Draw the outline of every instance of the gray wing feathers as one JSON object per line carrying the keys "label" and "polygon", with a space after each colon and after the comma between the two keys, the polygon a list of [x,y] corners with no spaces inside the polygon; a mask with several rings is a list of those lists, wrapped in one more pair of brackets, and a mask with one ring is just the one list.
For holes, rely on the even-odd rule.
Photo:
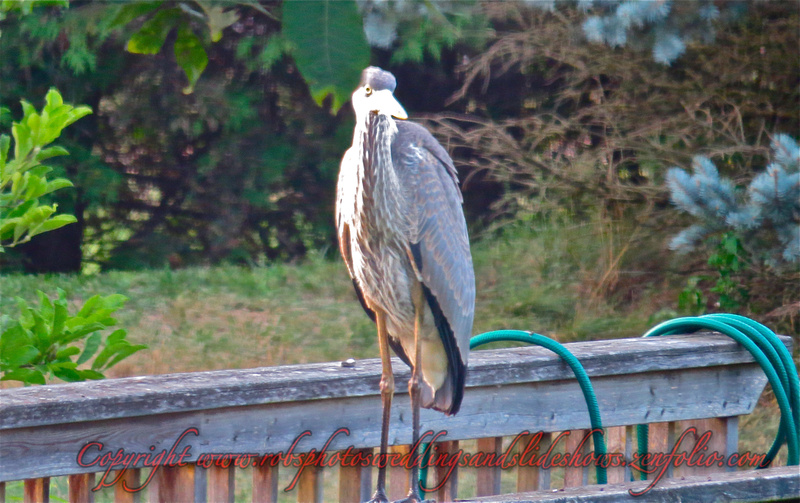
{"label": "gray wing feathers", "polygon": [[411,225],[409,239],[410,244],[416,245],[421,263],[417,264],[424,283],[435,296],[454,334],[463,362],[467,363],[469,340],[472,330],[475,295],[474,275],[466,224],[461,206],[462,198],[458,185],[456,170],[446,152],[423,127],[407,122],[398,122],[398,134],[393,151],[393,163],[409,203]]}

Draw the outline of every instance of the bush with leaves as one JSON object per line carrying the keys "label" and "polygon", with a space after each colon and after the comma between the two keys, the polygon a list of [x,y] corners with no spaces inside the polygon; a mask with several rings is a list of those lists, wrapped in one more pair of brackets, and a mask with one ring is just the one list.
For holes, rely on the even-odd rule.
{"label": "bush with leaves", "polygon": [[63,214],[56,215],[57,204],[40,204],[40,198],[59,189],[72,186],[69,180],[62,178],[48,179],[51,168],[41,163],[50,158],[67,154],[66,150],[57,146],[47,147],[59,136],[64,128],[92,111],[86,106],[75,107],[64,103],[58,91],[52,88],[47,94],[45,107],[39,112],[28,102],[22,100],[23,118],[12,125],[12,135],[14,139],[14,157],[9,159],[10,139],[7,135],[0,135],[0,253],[5,247],[12,247],[28,241],[38,234],[59,228],[76,221],[75,216]]}
{"label": "bush with leaves", "polygon": [[[70,315],[64,291],[59,289],[58,298],[51,300],[43,292],[38,291],[39,303],[37,307],[29,306],[24,299],[17,298],[20,314],[19,319],[13,320],[6,316],[0,317],[0,364],[1,380],[15,380],[28,384],[45,384],[47,378],[56,378],[70,382],[105,378],[103,372],[138,351],[145,349],[146,345],[132,345],[126,339],[127,332],[123,329],[114,330],[103,339],[103,332],[117,324],[112,314],[123,306],[128,299],[118,293],[104,297],[96,295],[89,299],[76,314]],[[85,339],[82,349],[76,343]],[[86,363],[89,368],[78,368]]]}
{"label": "bush with leaves", "polygon": [[[0,319],[0,380],[15,380],[28,384],[45,384],[47,378],[56,378],[66,381],[78,381],[104,378],[103,372],[125,358],[147,346],[131,345],[126,339],[126,330],[117,329],[102,340],[103,331],[115,325],[117,321],[110,315],[123,306],[127,298],[117,294],[105,297],[95,296],[89,299],[76,315],[70,315],[64,291],[59,291],[57,299],[51,300],[39,290],[39,307],[30,306],[24,299],[18,298],[19,318],[13,319],[5,313]],[[49,146],[61,133],[64,128],[91,112],[88,107],[65,104],[58,90],[52,89],[47,93],[45,107],[39,112],[28,102],[22,101],[23,119],[13,124],[14,158],[9,160],[10,137],[0,134],[0,244],[12,247],[28,241],[34,236],[77,221],[73,215],[56,214],[56,204],[40,204],[41,197],[72,184],[64,178],[48,179],[50,168],[41,163],[47,159],[68,153],[63,147]],[[91,367],[79,369],[78,366],[88,362],[94,356]],[[76,343],[83,341],[82,350]]]}

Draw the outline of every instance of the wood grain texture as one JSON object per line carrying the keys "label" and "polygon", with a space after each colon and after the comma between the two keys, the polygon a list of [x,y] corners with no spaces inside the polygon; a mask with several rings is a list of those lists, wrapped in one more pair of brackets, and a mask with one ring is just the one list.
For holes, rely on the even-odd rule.
{"label": "wood grain texture", "polygon": [[576,488],[569,488],[556,492],[534,492],[464,500],[462,502],[525,503],[667,503],[683,502],[702,503],[735,502],[796,501],[800,496],[800,477],[795,466],[735,472],[724,472],[706,476],[666,479],[662,480],[643,496],[633,497],[628,493],[629,489],[640,492],[648,486],[649,482],[639,482],[624,484],[604,485]]}
{"label": "wood grain texture", "polygon": [[[258,455],[293,449],[296,454],[322,448],[340,427],[349,427],[349,435],[341,433],[328,444],[328,451],[376,447],[380,437],[380,398],[377,384],[381,371],[373,361],[359,362],[355,370],[334,364],[310,364],[305,375],[298,366],[236,371],[161,376],[164,382],[146,378],[124,379],[0,391],[0,451],[0,481],[99,471],[96,462],[101,454],[124,448],[126,453],[143,453],[189,449],[185,461],[194,462],[201,453],[248,453]],[[719,336],[665,337],[661,346],[642,339],[567,345],[578,354],[582,354],[594,384],[605,426],[660,422],[702,417],[729,417],[751,412],[767,380],[747,352]],[[530,347],[476,352],[470,368],[469,383],[460,413],[450,418],[429,410],[422,410],[422,430],[446,431],[448,440],[517,435],[520,431],[555,431],[590,427],[581,390],[563,363]],[[411,416],[402,400],[395,400],[389,434],[390,445],[406,443]],[[76,462],[77,454],[91,442],[103,443],[88,450],[81,466]],[[197,410],[196,396],[210,399],[207,409]],[[52,388],[59,388],[64,401],[63,415]],[[632,377],[624,372],[635,372],[636,387],[630,385]],[[361,392],[343,389],[348,382]],[[177,397],[171,384],[186,393]],[[321,397],[315,400],[306,399],[312,391]],[[89,414],[91,406],[97,406],[95,418]],[[233,389],[237,383],[242,389],[237,397]],[[304,430],[312,433],[297,441]],[[142,404],[145,399],[162,404]],[[635,355],[646,355],[646,364]],[[221,407],[225,402],[242,405]],[[85,392],[85,402],[76,399]],[[173,412],[148,414],[154,410]],[[221,396],[209,398],[217,390]]]}
{"label": "wood grain texture", "polygon": [[[181,412],[281,402],[376,395],[381,369],[379,359],[360,360],[354,367],[343,367],[338,362],[123,378],[48,386],[0,390],[0,429]],[[702,334],[645,339],[639,338],[568,343],[564,344],[582,363],[590,377],[749,363],[753,361],[748,352],[725,336]],[[572,372],[559,358],[544,348],[530,346],[517,348],[473,352],[466,387],[489,386],[572,379]],[[395,358],[396,390],[406,390],[409,375],[408,368]],[[781,336],[783,342],[791,348],[791,337]]]}
{"label": "wood grain texture", "polygon": [[[477,469],[476,478],[476,494],[479,496],[488,496],[500,494],[501,470],[500,466],[493,467],[488,466]],[[487,459],[498,459],[501,454],[502,450],[503,437],[490,437],[477,439],[477,451],[484,453]]]}
{"label": "wood grain texture", "polygon": [[95,473],[87,473],[89,474],[72,475],[68,477],[68,497],[70,503],[94,503],[94,493],[90,490],[95,484]]}
{"label": "wood grain texture", "polygon": [[149,485],[148,490],[149,500],[157,502],[184,503],[194,503],[195,499],[194,474],[194,465],[190,464],[182,467],[177,466],[173,467],[166,466],[160,467]]}
{"label": "wood grain texture", "polygon": [[30,479],[24,480],[23,495],[23,499],[24,503],[49,503],[50,481],[50,477],[41,477],[43,478]]}
{"label": "wood grain texture", "polygon": [[253,503],[277,503],[278,499],[278,484],[279,466],[271,466],[268,462],[256,464],[253,468],[252,481],[253,479],[253,495],[252,499]]}
{"label": "wood grain texture", "polygon": [[[370,467],[355,466],[339,466],[339,503],[360,503],[368,500],[371,496],[371,471]],[[371,453],[373,449],[363,449],[358,451],[365,455]],[[392,479],[390,478],[389,496],[390,500],[398,499],[391,496],[391,485]],[[406,487],[406,493],[401,495],[401,497],[408,493]],[[405,479],[407,484],[408,477],[406,475]]]}
{"label": "wood grain texture", "polygon": [[[538,490],[545,490],[550,488],[550,482],[551,468],[544,466],[537,466],[536,460],[545,456],[550,448],[553,440],[552,433],[537,432],[525,436],[519,443],[520,453],[521,457],[517,477],[517,492],[524,492]],[[534,443],[528,447],[530,442]]]}
{"label": "wood grain texture", "polygon": [[[458,491],[458,465],[451,466],[448,464],[443,463],[435,465],[435,485],[437,488],[435,500],[439,503],[453,502],[457,497]],[[450,441],[438,442],[436,446],[436,455],[442,454],[449,460],[454,459],[453,455],[459,448],[459,442],[457,441]]]}
{"label": "wood grain texture", "polygon": [[684,431],[693,427],[697,430],[696,434],[686,435],[680,446],[680,451],[686,453],[690,462],[681,464],[676,470],[676,476],[692,476],[706,475],[720,471],[725,471],[724,460],[720,458],[726,455],[727,447],[727,418],[705,418],[678,422],[675,430],[676,442]]}
{"label": "wood grain texture", "polygon": [[233,503],[235,495],[234,479],[235,473],[233,466],[226,467],[220,467],[215,465],[208,468],[206,472],[207,486],[207,495],[208,501],[223,503]]}
{"label": "wood grain texture", "polygon": [[323,468],[315,466],[309,466],[304,469],[300,475],[297,487],[297,503],[323,503]]}
{"label": "wood grain texture", "polygon": [[[388,472],[387,496],[391,502],[408,496],[410,490],[409,481],[410,472],[403,466],[394,466],[390,464],[387,468]],[[410,446],[406,445],[389,446],[389,453],[402,456],[410,452]]]}
{"label": "wood grain texture", "polygon": [[[605,440],[607,452],[610,453],[621,454],[628,459],[629,453],[627,453],[626,445],[628,440],[627,433],[627,427],[622,426],[607,428],[605,434]],[[623,483],[627,481],[626,476],[626,466],[607,467],[607,480],[609,484]]]}
{"label": "wood grain texture", "polygon": [[[114,487],[114,503],[139,503],[141,492],[132,492],[126,491],[123,485],[123,481],[128,489],[134,489],[140,487],[140,469],[135,468],[124,470]],[[115,472],[114,477],[116,477],[119,472]]]}
{"label": "wood grain texture", "polygon": [[569,455],[571,459],[569,465],[564,468],[564,487],[576,487],[588,484],[588,468],[583,466],[587,455],[591,449],[591,438],[586,438],[590,430],[572,430],[565,440],[565,453]]}

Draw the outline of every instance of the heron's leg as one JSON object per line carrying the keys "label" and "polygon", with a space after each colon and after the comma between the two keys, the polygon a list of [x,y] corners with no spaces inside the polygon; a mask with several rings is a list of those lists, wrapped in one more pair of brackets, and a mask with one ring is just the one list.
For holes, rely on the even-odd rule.
{"label": "heron's leg", "polygon": [[[412,447],[416,446],[419,441],[420,419],[420,391],[422,376],[422,366],[421,333],[423,329],[424,314],[425,310],[424,297],[421,283],[417,282],[412,292],[415,311],[415,339],[412,375],[408,385],[412,409]],[[419,475],[420,461],[414,458],[420,453],[416,452],[412,453],[412,460],[415,461],[410,472],[410,491],[407,501],[420,501]]]}
{"label": "heron's leg", "polygon": [[383,503],[388,502],[385,491],[386,479],[386,466],[388,447],[388,434],[391,411],[391,405],[394,389],[394,381],[389,350],[388,333],[386,327],[386,315],[381,309],[375,309],[380,354],[382,363],[382,374],[380,385],[383,411],[382,412],[382,421],[380,445],[380,456],[384,463],[379,465],[376,491],[370,501],[376,503]]}

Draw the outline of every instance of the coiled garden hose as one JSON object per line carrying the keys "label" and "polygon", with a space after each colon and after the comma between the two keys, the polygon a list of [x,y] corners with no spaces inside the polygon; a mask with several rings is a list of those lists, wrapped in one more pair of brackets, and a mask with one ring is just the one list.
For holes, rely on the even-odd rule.
{"label": "coiled garden hose", "polygon": [[[765,468],[769,466],[784,443],[788,446],[787,465],[798,465],[800,460],[798,449],[800,433],[800,382],[795,364],[789,352],[774,332],[758,322],[742,316],[733,314],[710,314],[705,316],[673,319],[660,324],[645,333],[642,337],[651,337],[691,333],[703,330],[712,330],[729,336],[748,350],[765,373],[772,387],[781,412],[779,429],[773,444],[758,468]],[[640,457],[646,455],[649,429],[647,425],[637,425],[637,433]],[[639,475],[642,480],[646,480],[646,474],[643,470]]]}
{"label": "coiled garden hose", "polygon": [[[790,353],[774,332],[754,320],[735,314],[710,314],[705,316],[678,318],[664,322],[646,332],[643,337],[694,333],[701,330],[712,330],[729,336],[748,350],[765,373],[777,399],[781,414],[779,432],[759,468],[769,467],[785,441],[788,447],[787,465],[800,465],[798,446],[800,442],[800,381],[796,367]],[[601,460],[607,454],[602,432],[602,423],[595,393],[584,368],[574,355],[561,344],[542,335],[518,330],[499,330],[477,335],[470,340],[470,349],[493,342],[519,342],[541,346],[554,352],[570,366],[580,385],[589,411],[595,449]],[[647,454],[648,428],[646,424],[637,426],[640,460]],[[423,444],[424,455],[419,475],[419,482],[422,488],[426,487],[429,452],[427,444]],[[607,481],[606,470],[599,462],[596,466],[597,482],[604,485]],[[642,480],[646,480],[646,474],[643,470],[640,475]]]}
{"label": "coiled garden hose", "polygon": [[[519,342],[543,347],[555,353],[570,366],[578,381],[585,399],[589,413],[590,422],[593,433],[593,440],[598,459],[603,460],[607,453],[602,431],[602,423],[596,396],[587,374],[579,360],[561,344],[554,340],[539,334],[518,330],[499,330],[481,334],[470,338],[470,349],[494,342]],[[426,487],[428,460],[430,453],[428,449],[428,444],[423,444],[422,448],[424,453],[422,464],[419,474],[419,481],[422,488]],[[605,484],[607,480],[606,468],[600,463],[596,463],[596,475],[598,484]]]}

